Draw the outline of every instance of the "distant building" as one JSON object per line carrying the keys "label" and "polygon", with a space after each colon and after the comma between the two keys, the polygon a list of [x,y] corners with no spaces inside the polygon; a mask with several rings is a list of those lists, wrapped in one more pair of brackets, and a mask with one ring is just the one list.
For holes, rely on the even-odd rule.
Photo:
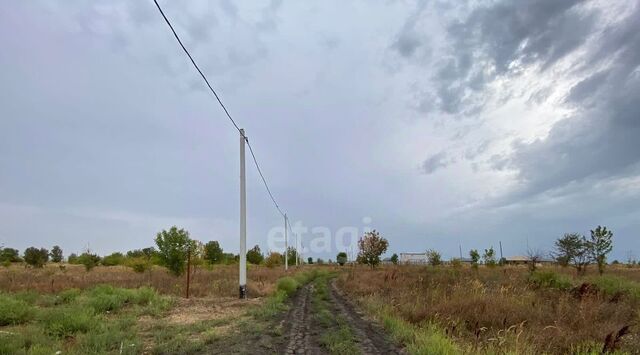
{"label": "distant building", "polygon": [[[526,256],[511,256],[505,258],[505,263],[509,265],[524,265],[529,264],[531,260],[530,257]],[[555,261],[554,260],[547,258],[541,258],[537,260],[538,265],[539,264],[547,264],[552,263]]]}
{"label": "distant building", "polygon": [[414,253],[408,252],[406,253],[400,253],[399,258],[399,263],[404,264],[426,264],[428,261],[427,254],[423,252],[424,253]]}

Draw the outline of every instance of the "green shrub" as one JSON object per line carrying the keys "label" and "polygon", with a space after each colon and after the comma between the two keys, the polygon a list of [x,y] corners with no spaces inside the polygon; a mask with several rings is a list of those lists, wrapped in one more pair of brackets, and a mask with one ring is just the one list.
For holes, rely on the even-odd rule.
{"label": "green shrub", "polygon": [[570,290],[573,286],[571,279],[569,277],[556,273],[552,271],[541,271],[539,272],[535,272],[530,275],[529,281],[538,287],[545,288],[552,288],[562,290]]}
{"label": "green shrub", "polygon": [[132,268],[135,272],[139,273],[143,273],[151,268],[151,263],[147,258],[143,257],[134,257],[136,258],[131,258],[127,260],[126,265]]}
{"label": "green shrub", "polygon": [[61,338],[71,336],[78,332],[83,333],[87,332],[99,323],[90,309],[77,307],[61,307],[50,309],[43,313],[42,320],[42,324],[44,329],[47,334]]}
{"label": "green shrub", "polygon": [[7,295],[0,295],[0,326],[20,324],[24,323],[32,319],[35,314],[35,308],[31,305],[23,300],[17,299]]}
{"label": "green shrub", "polygon": [[290,277],[282,277],[284,278],[280,278],[277,282],[277,289],[283,291],[289,296],[293,295],[296,291],[297,289],[300,285],[299,284],[294,278]]}
{"label": "green shrub", "polygon": [[75,288],[70,288],[72,289],[67,289],[60,292],[57,297],[58,297],[58,303],[68,304],[76,300],[78,296],[79,296],[81,292],[79,289]]}

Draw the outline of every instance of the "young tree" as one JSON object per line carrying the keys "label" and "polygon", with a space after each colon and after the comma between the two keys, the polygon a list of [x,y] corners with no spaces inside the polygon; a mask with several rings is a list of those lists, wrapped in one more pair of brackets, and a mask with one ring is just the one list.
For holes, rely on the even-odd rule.
{"label": "young tree", "polygon": [[395,265],[399,264],[398,263],[399,258],[397,254],[394,253],[391,257],[390,259],[393,264]]}
{"label": "young tree", "polygon": [[380,236],[379,232],[373,229],[373,231],[365,233],[365,235],[359,239],[358,244],[359,248],[359,252],[358,257],[363,263],[368,265],[373,268],[380,263],[380,256],[387,250],[388,246],[388,241],[384,238]]}
{"label": "young tree", "polygon": [[268,256],[264,261],[265,266],[271,268],[282,265],[283,255],[277,252],[271,252]]}
{"label": "young tree", "polygon": [[312,257],[308,257],[307,259],[307,263],[309,264],[313,264],[313,259]]}
{"label": "young tree", "polygon": [[595,230],[591,230],[591,238],[588,243],[592,259],[597,263],[599,273],[603,274],[605,268],[606,262],[606,256],[611,252],[612,248],[612,241],[613,233],[605,227],[597,226]]}
{"label": "young tree", "polygon": [[77,257],[77,263],[81,264],[85,266],[86,271],[90,271],[91,270],[100,263],[101,259],[97,254],[94,254],[89,251],[86,252]]}
{"label": "young tree", "polygon": [[76,253],[72,253],[68,256],[67,261],[70,264],[78,264],[78,255]]}
{"label": "young tree", "polygon": [[195,249],[195,244],[190,238],[188,232],[183,229],[179,229],[175,226],[172,226],[169,231],[163,230],[157,234],[155,241],[158,248],[160,261],[173,274],[177,276],[181,275],[185,271],[188,254],[190,249]]}
{"label": "young tree", "polygon": [[441,265],[441,254],[435,250],[434,249],[430,249],[426,251],[427,260],[430,265],[435,266]]}
{"label": "young tree", "polygon": [[471,261],[472,267],[475,269],[477,269],[480,258],[480,254],[479,253],[476,249],[472,249],[469,253]]}
{"label": "young tree", "polygon": [[345,252],[339,252],[336,257],[336,260],[338,264],[342,266],[347,263],[348,259],[347,253]]}
{"label": "young tree", "polygon": [[42,268],[47,261],[48,261],[49,257],[49,253],[47,249],[43,248],[38,249],[34,247],[30,247],[25,250],[24,255],[24,259],[26,263],[34,267]]}
{"label": "young tree", "polygon": [[56,245],[54,246],[53,246],[50,253],[51,259],[51,261],[55,263],[59,263],[63,261],[63,252],[61,248],[57,245]]}
{"label": "young tree", "polygon": [[528,250],[527,248],[527,256],[528,260],[527,264],[530,272],[531,273],[535,272],[537,265],[543,257],[543,252],[541,251],[542,250],[529,248]]}
{"label": "young tree", "polygon": [[258,265],[259,264],[264,260],[264,257],[258,245],[255,245],[254,247],[247,252],[246,258],[249,263]]}
{"label": "young tree", "polygon": [[576,269],[578,274],[581,275],[585,273],[588,265],[591,261],[591,255],[589,243],[584,236],[576,233],[567,233],[555,242],[556,250],[555,254],[557,259],[564,261],[568,264],[573,265]]}
{"label": "young tree", "polygon": [[218,241],[210,241],[204,245],[204,258],[211,264],[217,264],[222,262],[224,253],[222,248],[220,246]]}
{"label": "young tree", "polygon": [[496,258],[494,249],[492,247],[488,249],[485,249],[483,256],[483,259],[486,266],[492,267],[496,265]]}

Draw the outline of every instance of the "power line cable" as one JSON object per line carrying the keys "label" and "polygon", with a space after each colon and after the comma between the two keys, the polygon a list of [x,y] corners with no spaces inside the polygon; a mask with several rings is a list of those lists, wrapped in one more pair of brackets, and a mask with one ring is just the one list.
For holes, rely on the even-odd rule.
{"label": "power line cable", "polygon": [[227,109],[222,102],[220,98],[196,63],[192,56],[186,48],[177,34],[174,28],[164,13],[157,0],[153,0],[160,13],[171,30],[174,36],[186,54],[189,58],[191,62],[205,82],[210,90],[213,94],[224,111],[229,119],[237,130],[242,134],[239,127],[233,119]]}
{"label": "power line cable", "polygon": [[273,195],[268,185],[257,160],[251,145],[247,137],[245,137],[246,142],[258,172],[271,199],[279,213],[284,217],[285,215],[280,208]]}
{"label": "power line cable", "polygon": [[163,11],[157,0],[153,0],[157,8],[183,50],[186,54],[195,68],[198,72],[216,99],[235,128],[244,138],[248,146],[256,167],[267,191],[278,212],[284,217],[284,214],[275,199],[266,181],[251,145],[248,139],[241,130],[234,120],[216,92],[189,52],[182,42],[173,26]]}

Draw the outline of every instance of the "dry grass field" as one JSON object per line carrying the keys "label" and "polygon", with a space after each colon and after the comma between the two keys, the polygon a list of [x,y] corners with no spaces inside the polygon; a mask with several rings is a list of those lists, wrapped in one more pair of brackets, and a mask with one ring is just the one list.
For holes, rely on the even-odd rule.
{"label": "dry grass field", "polygon": [[[83,266],[66,264],[61,266],[51,263],[40,269],[16,265],[0,268],[0,290],[8,292],[15,292],[29,290],[45,293],[56,293],[71,288],[85,289],[102,284],[108,284],[115,287],[130,288],[136,288],[146,286],[152,287],[162,294],[180,296],[185,294],[186,276],[177,277],[170,274],[166,268],[156,266],[142,273],[133,272],[131,268],[123,266],[98,266],[87,272]],[[216,265],[212,267],[197,267],[192,270],[191,279],[190,294],[195,297],[237,297],[238,291],[238,265]],[[259,297],[267,295],[273,292],[276,280],[284,275],[284,268],[268,268],[249,265],[247,286],[250,297]]]}
{"label": "dry grass field", "polygon": [[540,268],[532,276],[525,267],[481,267],[477,270],[468,267],[386,266],[371,270],[363,267],[352,268],[340,276],[338,285],[374,317],[381,321],[394,338],[405,345],[411,353],[444,353],[585,354],[598,354],[604,352],[640,353],[640,334],[638,330],[640,299],[640,269],[617,268],[608,270],[604,276],[589,274],[582,278],[575,278],[572,269],[555,267]]}

